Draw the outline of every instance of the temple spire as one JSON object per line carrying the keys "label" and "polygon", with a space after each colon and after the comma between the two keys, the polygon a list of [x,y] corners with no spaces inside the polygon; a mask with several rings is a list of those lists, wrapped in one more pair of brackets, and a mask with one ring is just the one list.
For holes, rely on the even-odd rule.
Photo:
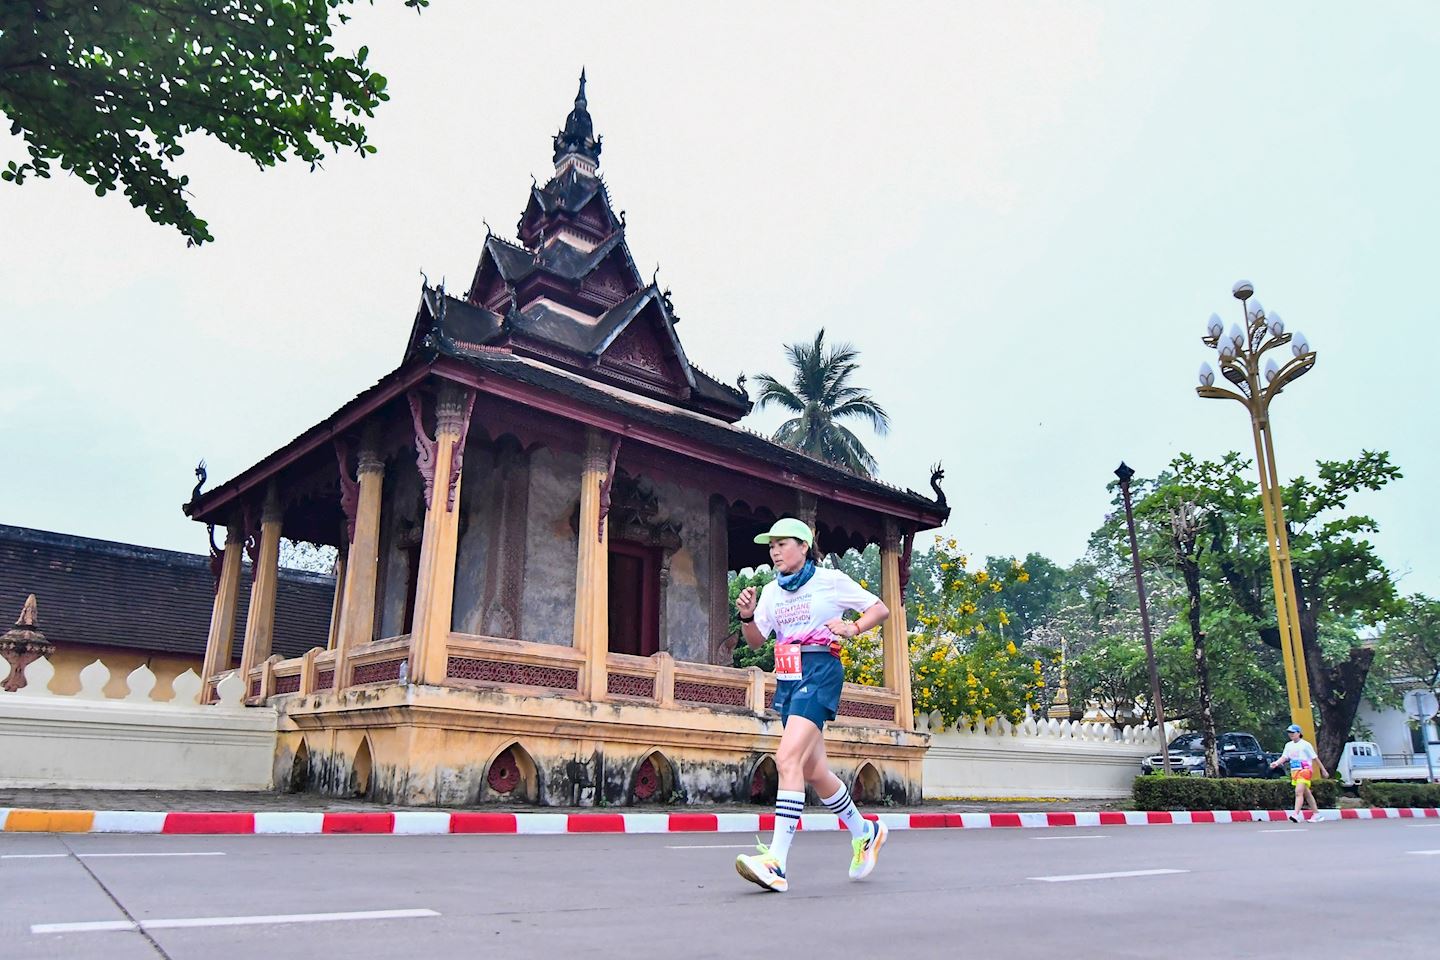
{"label": "temple spire", "polygon": [[600,138],[594,136],[592,119],[589,113],[585,90],[587,81],[585,71],[582,67],[578,90],[572,111],[568,114],[563,128],[554,138],[554,161],[558,175],[569,160],[585,172],[594,174],[602,147]]}

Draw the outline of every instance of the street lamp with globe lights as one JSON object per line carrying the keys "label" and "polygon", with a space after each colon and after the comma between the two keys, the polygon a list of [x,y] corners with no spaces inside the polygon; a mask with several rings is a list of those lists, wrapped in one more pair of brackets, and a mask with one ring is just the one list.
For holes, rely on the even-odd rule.
{"label": "street lamp with globe lights", "polygon": [[[1280,486],[1275,465],[1273,434],[1269,414],[1270,403],[1285,387],[1313,368],[1317,356],[1302,333],[1289,333],[1278,314],[1268,315],[1254,295],[1253,284],[1244,280],[1235,283],[1231,294],[1243,304],[1245,324],[1233,323],[1227,332],[1218,314],[1211,314],[1202,342],[1217,351],[1219,373],[1234,389],[1216,385],[1216,371],[1208,362],[1201,365],[1197,392],[1202,398],[1233,399],[1245,406],[1251,418],[1275,597],[1277,620],[1292,722],[1300,725],[1308,742],[1316,743],[1312,708]],[[1291,357],[1280,364],[1271,352],[1288,346]]]}

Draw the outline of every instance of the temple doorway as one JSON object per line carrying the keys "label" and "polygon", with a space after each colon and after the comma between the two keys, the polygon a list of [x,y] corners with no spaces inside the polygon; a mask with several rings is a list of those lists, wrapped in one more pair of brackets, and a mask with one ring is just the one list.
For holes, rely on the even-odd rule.
{"label": "temple doorway", "polygon": [[609,544],[608,595],[609,650],[613,653],[648,656],[659,651],[659,613],[660,557],[657,549],[625,541],[613,541]]}

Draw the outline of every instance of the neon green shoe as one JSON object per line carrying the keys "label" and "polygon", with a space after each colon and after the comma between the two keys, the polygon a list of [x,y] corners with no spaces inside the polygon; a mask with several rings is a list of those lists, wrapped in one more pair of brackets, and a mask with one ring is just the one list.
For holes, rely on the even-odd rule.
{"label": "neon green shoe", "polygon": [[757,837],[757,855],[739,855],[736,860],[736,869],[740,876],[770,892],[785,892],[788,888],[788,882],[783,868],[777,858],[773,856],[765,845],[759,842]]}
{"label": "neon green shoe", "polygon": [[870,830],[866,839],[856,838],[852,840],[853,856],[849,871],[850,879],[857,880],[865,878],[872,872],[877,863],[880,850],[888,836],[888,828],[882,821],[867,821],[870,825]]}

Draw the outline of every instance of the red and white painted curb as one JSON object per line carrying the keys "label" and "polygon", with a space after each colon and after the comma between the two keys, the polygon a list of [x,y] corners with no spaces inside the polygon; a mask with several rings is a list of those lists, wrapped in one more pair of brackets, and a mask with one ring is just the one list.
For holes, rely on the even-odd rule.
{"label": "red and white painted curb", "polygon": [[[664,813],[504,813],[472,811],[322,812],[208,812],[77,811],[0,808],[0,829],[6,832],[71,833],[254,834],[287,835],[320,834],[382,834],[405,835],[446,834],[712,833],[759,833],[773,830],[774,814],[680,812]],[[1159,812],[1114,811],[1092,812],[957,813],[938,812],[869,814],[895,830],[1089,827],[1203,824],[1285,821],[1286,810]],[[1440,808],[1357,808],[1325,811],[1326,819],[1357,820],[1440,818]],[[802,815],[801,830],[818,831],[843,829],[837,817],[826,812]]]}

